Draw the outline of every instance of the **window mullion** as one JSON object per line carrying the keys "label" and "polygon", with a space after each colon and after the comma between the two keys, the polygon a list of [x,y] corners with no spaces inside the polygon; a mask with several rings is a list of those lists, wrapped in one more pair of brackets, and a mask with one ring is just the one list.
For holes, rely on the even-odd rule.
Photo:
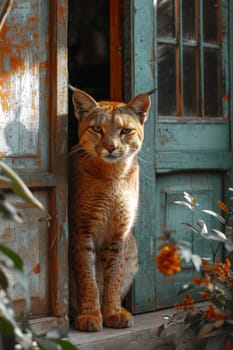
{"label": "window mullion", "polygon": [[[228,40],[229,42],[227,24],[229,20],[229,16],[231,9],[232,3],[230,0],[228,6],[228,1],[222,1],[222,10],[221,17],[219,14],[219,19],[222,23],[222,26],[219,26],[220,30],[218,32],[218,42],[219,46],[221,45],[221,50],[218,58],[219,62],[219,65],[222,64],[222,76],[219,69],[219,81],[222,86],[223,93],[222,102],[222,113],[225,118],[229,117],[229,88],[230,90],[229,83],[229,56]],[[218,90],[219,99],[221,99],[221,86]],[[220,9],[220,0],[218,2],[218,9]]]}
{"label": "window mullion", "polygon": [[198,16],[199,20],[199,66],[200,74],[199,72],[200,80],[200,113],[202,117],[205,116],[205,97],[204,78],[204,42],[203,23],[203,0],[199,0]]}
{"label": "window mullion", "polygon": [[183,77],[184,79],[183,72],[183,33],[182,12],[182,0],[175,0],[175,28],[177,41],[176,48],[176,91],[177,109],[177,113],[178,115],[183,116]]}

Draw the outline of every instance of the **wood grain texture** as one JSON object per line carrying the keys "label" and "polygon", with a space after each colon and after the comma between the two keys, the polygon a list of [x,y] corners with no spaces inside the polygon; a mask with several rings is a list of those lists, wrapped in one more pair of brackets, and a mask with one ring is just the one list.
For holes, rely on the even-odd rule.
{"label": "wood grain texture", "polygon": [[[67,328],[68,290],[68,261],[67,190],[66,159],[67,151],[67,46],[66,39],[68,0],[57,0],[52,2],[32,0],[15,0],[13,8],[6,21],[0,34],[0,154],[8,164],[15,169],[31,188],[35,189],[46,208],[46,213],[39,213],[35,209],[19,204],[25,215],[24,225],[11,227],[12,224],[4,224],[2,231],[9,246],[17,249],[24,259],[26,272],[30,275],[30,291],[32,302],[32,316],[40,321],[41,316],[54,317]],[[15,298],[15,308],[20,311],[24,305],[21,291],[17,292]]]}
{"label": "wood grain texture", "polygon": [[[140,186],[140,202],[138,215],[138,219],[135,226],[135,230],[139,252],[139,270],[136,276],[135,285],[133,292],[134,303],[133,310],[135,313],[155,310],[155,304],[154,291],[156,280],[156,274],[154,264],[154,241],[156,232],[155,229],[155,214],[156,199],[154,195],[156,183],[154,167],[155,127],[155,120],[154,116],[155,110],[155,99],[153,94],[151,97],[152,104],[149,117],[145,127],[145,136],[142,150],[139,156],[143,160],[140,162],[141,170],[140,175],[141,179]],[[132,10],[134,14],[134,35],[133,39],[134,45],[134,50],[133,54],[134,60],[133,67],[134,65],[134,95],[150,90],[155,87],[154,64],[154,5],[153,1],[142,1],[138,0],[134,2],[134,7]]]}

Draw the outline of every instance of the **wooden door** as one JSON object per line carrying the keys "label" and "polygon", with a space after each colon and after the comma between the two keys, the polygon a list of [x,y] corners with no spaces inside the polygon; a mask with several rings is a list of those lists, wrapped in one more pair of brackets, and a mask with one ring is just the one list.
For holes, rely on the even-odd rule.
{"label": "wooden door", "polygon": [[[68,282],[67,251],[68,235],[66,209],[67,202],[66,151],[67,137],[66,133],[67,119],[67,97],[66,42],[67,10],[67,0],[48,1],[44,0],[15,0],[11,11],[0,34],[0,154],[4,161],[16,171],[31,189],[35,195],[44,205],[47,213],[43,213],[27,204],[22,203],[17,197],[12,196],[12,200],[22,211],[25,222],[21,225],[10,222],[1,221],[0,237],[2,242],[13,248],[22,256],[25,266],[25,271],[29,278],[31,302],[31,314],[32,322],[39,332],[59,324],[67,327]],[[23,292],[19,288],[15,293],[14,301],[17,312],[21,313],[24,306]],[[42,324],[38,321],[41,317],[46,322]]]}
{"label": "wooden door", "polygon": [[164,279],[155,269],[154,258],[160,242],[159,237],[167,230],[174,232],[175,237],[188,240],[197,254],[208,256],[210,252],[205,244],[197,239],[191,232],[183,229],[180,222],[189,220],[189,213],[171,204],[172,200],[182,198],[184,191],[198,196],[202,208],[216,210],[216,199],[224,199],[228,185],[231,181],[232,157],[230,93],[230,78],[231,74],[228,48],[231,31],[232,5],[229,1],[185,0],[149,1],[135,0],[131,9],[134,24],[131,57],[133,64],[133,95],[156,88],[157,92],[152,97],[152,106],[150,116],[146,125],[145,140],[141,155],[141,198],[139,219],[135,228],[139,249],[139,272],[136,279],[134,291],[134,312],[151,311],[160,308],[171,306],[177,300],[177,292],[186,279],[193,274],[192,266],[187,266],[183,273],[169,279]]}

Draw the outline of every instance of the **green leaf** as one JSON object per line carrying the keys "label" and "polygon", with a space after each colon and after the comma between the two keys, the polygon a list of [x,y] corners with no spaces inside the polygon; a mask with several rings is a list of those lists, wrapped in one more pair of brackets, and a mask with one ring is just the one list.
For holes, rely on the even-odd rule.
{"label": "green leaf", "polygon": [[60,345],[63,350],[77,350],[77,347],[76,347],[68,341],[67,340],[59,339],[54,339],[55,342]]}
{"label": "green leaf", "polygon": [[32,193],[29,189],[15,172],[7,165],[1,161],[0,162],[0,167],[9,178],[11,181],[11,186],[13,191],[19,196],[27,202],[31,203],[32,204],[40,209],[44,210],[43,206],[40,202]]}
{"label": "green leaf", "polygon": [[228,240],[227,239],[226,235],[222,232],[216,229],[212,229],[212,235],[213,233],[215,234],[217,238],[211,237],[211,239],[216,239],[216,240],[224,242]]}
{"label": "green leaf", "polygon": [[8,200],[0,198],[0,211],[5,217],[5,218],[21,223],[23,222],[21,213],[11,204]]}
{"label": "green leaf", "polygon": [[175,204],[185,206],[192,210],[193,210],[193,208],[189,203],[182,201],[174,201],[171,203]]}
{"label": "green leaf", "polygon": [[222,216],[215,212],[211,210],[202,210],[203,212],[208,214],[214,217],[220,222],[223,224],[225,224],[225,220]]}
{"label": "green leaf", "polygon": [[200,271],[201,263],[202,265],[202,260],[200,256],[195,254],[192,254],[191,259],[194,266],[197,271]]}
{"label": "green leaf", "polygon": [[6,319],[2,317],[0,317],[0,349],[14,350],[15,349],[14,344],[15,346],[15,341],[14,328],[12,324]]}
{"label": "green leaf", "polygon": [[[77,347],[70,343],[69,341],[61,339],[54,339],[40,338],[36,338],[36,341],[38,345],[41,350],[58,350],[58,348],[62,350],[77,350]],[[59,348],[58,346],[59,344]]]}
{"label": "green leaf", "polygon": [[0,266],[0,291],[2,288],[5,292],[7,290],[8,286],[9,285],[8,280],[5,273]]}
{"label": "green leaf", "polygon": [[36,340],[38,347],[42,350],[58,350],[57,344],[55,343],[51,340],[49,340],[45,338],[36,338]]}
{"label": "green leaf", "polygon": [[196,228],[196,227],[191,224],[186,222],[184,222],[180,223],[186,226],[192,230],[194,232],[198,234],[202,233]]}
{"label": "green leaf", "polygon": [[[4,259],[4,255],[10,259],[13,263],[13,266],[17,269],[23,272],[23,261],[21,257],[11,249],[1,244],[0,245],[0,251],[3,255],[3,259]],[[0,260],[2,260],[1,255],[0,253]],[[9,265],[9,261],[8,259],[8,263]],[[7,268],[7,265],[6,266]]]}

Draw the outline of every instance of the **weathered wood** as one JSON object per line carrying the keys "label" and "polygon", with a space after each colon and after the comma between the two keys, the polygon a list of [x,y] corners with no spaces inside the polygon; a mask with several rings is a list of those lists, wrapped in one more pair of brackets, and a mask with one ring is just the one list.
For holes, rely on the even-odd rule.
{"label": "weathered wood", "polygon": [[[175,174],[169,174],[158,177],[156,192],[156,197],[159,203],[156,209],[156,217],[158,218],[157,227],[157,231],[162,236],[165,230],[172,232],[172,238],[179,240],[184,240],[190,243],[192,248],[192,252],[201,256],[212,257],[212,254],[209,242],[183,225],[182,222],[187,222],[196,226],[196,219],[188,208],[179,205],[171,204],[175,200],[183,200],[183,192],[185,191],[193,195],[198,197],[199,207],[196,209],[200,216],[206,223],[210,230],[211,227],[221,229],[219,222],[208,215],[201,212],[202,209],[211,209],[218,212],[217,201],[221,196],[221,179],[218,175],[204,174],[201,173],[197,174],[187,173]],[[192,264],[183,262],[182,263],[183,268],[182,272],[170,277],[166,277],[157,272],[156,286],[155,289],[156,296],[155,296],[157,308],[164,308],[177,302],[179,302],[183,299],[183,295],[178,296],[178,293],[185,282],[189,281],[197,273],[193,268]],[[158,239],[156,242],[157,251],[162,242]],[[213,246],[217,246],[218,242],[212,242]],[[219,252],[221,255],[221,248]]]}
{"label": "weathered wood", "polygon": [[[213,118],[206,118],[203,111],[201,122],[197,115],[177,117],[173,116],[158,116],[158,92],[153,96],[151,113],[145,129],[145,140],[141,155],[141,192],[140,209],[135,229],[139,248],[139,272],[136,278],[134,293],[135,302],[134,311],[141,312],[169,306],[176,300],[175,294],[183,282],[192,277],[192,269],[186,270],[179,276],[180,280],[176,281],[176,275],[171,283],[165,284],[155,267],[153,259],[157,252],[156,248],[159,244],[159,237],[163,235],[163,230],[175,227],[179,238],[178,222],[184,220],[185,212],[169,206],[169,202],[174,194],[182,195],[182,191],[191,191],[200,195],[200,199],[207,208],[214,209],[215,199],[223,198],[222,189],[225,185],[225,174],[232,169],[232,128],[229,113],[229,81],[233,81],[232,77],[233,71],[231,66],[231,80],[229,80],[229,60],[226,48],[229,43],[228,30],[229,24],[231,28],[230,34],[232,38],[233,28],[232,6],[230,4],[231,16],[231,22],[227,23],[229,16],[229,1],[217,2],[221,8],[222,27],[224,33],[217,40],[223,40],[222,47],[222,62],[218,61],[217,69],[222,73],[222,100],[223,98],[222,113]],[[169,81],[169,64],[162,75],[157,66],[159,60],[158,41],[163,44],[180,50],[177,60],[173,65],[177,67],[183,64],[182,50],[187,42],[180,42],[182,36],[175,37],[176,32],[167,37],[158,38],[157,27],[157,19],[158,7],[167,2],[140,1],[134,1],[132,10],[134,22],[133,47],[133,83],[136,94],[150,89],[158,84],[158,75],[161,80]],[[210,254],[205,244],[203,244],[204,250],[201,249],[201,242],[193,240],[192,244],[199,249],[201,254]],[[185,93],[180,87],[182,82],[178,81],[176,95],[179,99],[181,93]],[[177,6],[183,2],[176,1],[176,14],[182,15],[183,10]],[[174,106],[182,115],[182,107],[178,101],[174,101]],[[178,69],[176,79],[184,78],[185,69],[182,74]],[[211,50],[218,50],[221,43],[217,42]],[[202,60],[201,75],[207,69]],[[200,97],[204,99],[204,92],[199,90]],[[171,97],[166,95],[169,91],[165,91],[165,101]],[[232,177],[228,177],[228,185]],[[161,61],[166,59],[166,57],[161,57]],[[195,20],[196,26],[199,21]],[[187,215],[185,222],[189,219]]]}
{"label": "weathered wood", "polygon": [[226,170],[231,168],[232,160],[232,153],[228,151],[187,151],[178,151],[174,150],[169,152],[160,152],[156,153],[156,161],[155,166],[158,173],[170,172],[179,169],[180,171],[197,169],[208,170]]}
{"label": "weathered wood", "polygon": [[[88,333],[71,330],[69,334],[69,339],[79,350],[99,350],[108,349],[117,350],[121,349],[128,350],[139,350],[143,349],[150,350],[173,350],[172,343],[172,339],[168,337],[159,337],[156,332],[157,328],[164,323],[164,312],[159,311],[155,313],[147,313],[143,315],[138,315],[134,316],[134,324],[132,328],[124,329],[115,329],[105,328],[100,332],[96,332]],[[167,310],[166,314],[173,315],[173,310]]]}
{"label": "weathered wood", "polygon": [[[145,127],[145,138],[141,153],[138,157],[142,159],[141,163],[140,203],[139,208],[138,219],[135,226],[135,231],[138,245],[139,263],[139,270],[136,276],[135,285],[133,292],[134,302],[133,309],[134,313],[155,310],[155,305],[154,290],[156,282],[155,278],[154,255],[155,223],[155,215],[156,199],[154,195],[155,191],[154,153],[155,127],[155,102],[154,95],[152,95],[152,105],[149,117]],[[137,0],[134,3],[132,10],[134,14],[134,39],[133,37],[134,49],[133,54],[134,60],[133,64],[134,70],[133,74],[134,86],[134,95],[150,90],[155,87],[154,54],[154,2]]]}
{"label": "weathered wood", "polygon": [[[34,316],[45,315],[49,313],[49,288],[47,282],[49,278],[48,273],[48,240],[47,240],[49,229],[47,221],[41,221],[39,220],[42,214],[38,209],[34,208],[30,205],[26,204],[20,199],[14,195],[9,196],[9,198],[19,209],[22,213],[24,221],[22,224],[15,223],[4,220],[0,220],[0,241],[20,253],[21,256],[24,262],[24,270],[29,279],[29,293],[31,301],[30,313]],[[14,296],[13,296],[16,313],[17,315],[21,315],[25,307],[24,291],[19,285],[14,291]],[[48,211],[48,195],[43,191],[35,191],[34,195],[42,202],[45,207],[46,211]]]}
{"label": "weathered wood", "polygon": [[123,92],[122,61],[123,50],[122,31],[123,16],[122,7],[122,2],[118,0],[110,0],[110,99],[114,101],[122,101],[123,97],[122,90]]}
{"label": "weathered wood", "polygon": [[[4,240],[9,246],[15,248],[25,261],[25,269],[30,279],[30,293],[32,302],[31,315],[36,319],[43,317],[56,317],[57,324],[63,324],[67,331],[68,293],[68,247],[67,206],[67,178],[66,174],[67,146],[67,49],[66,37],[68,0],[45,1],[15,0],[13,8],[6,21],[0,34],[0,154],[9,165],[13,167],[31,188],[36,190],[46,209],[46,213],[42,213],[37,210],[17,201],[17,205],[26,217],[23,225],[18,226],[4,222],[1,232]],[[15,296],[15,307],[18,312],[24,307],[23,296],[20,290]],[[6,189],[9,185],[2,183]],[[50,326],[54,327],[55,321]]]}

